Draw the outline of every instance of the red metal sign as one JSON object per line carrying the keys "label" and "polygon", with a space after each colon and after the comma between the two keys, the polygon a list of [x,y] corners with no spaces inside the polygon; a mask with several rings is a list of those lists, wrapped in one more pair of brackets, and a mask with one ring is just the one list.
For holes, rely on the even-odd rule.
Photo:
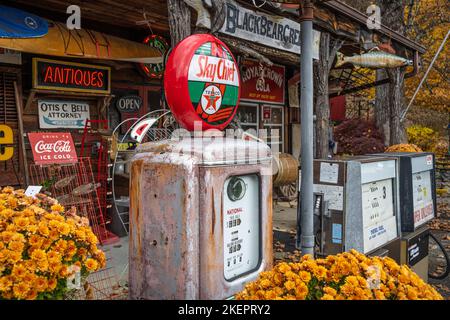
{"label": "red metal sign", "polygon": [[242,80],[242,88],[241,99],[246,100],[267,103],[280,104],[284,104],[285,100],[284,88],[285,86],[285,67],[277,65],[269,66],[263,65],[254,60],[244,60],[241,64],[240,68]]}
{"label": "red metal sign", "polygon": [[78,161],[75,147],[70,133],[63,133],[49,132],[47,133],[28,133],[28,136],[32,149],[34,160],[36,164],[48,164],[73,163]]}
{"label": "red metal sign", "polygon": [[213,129],[223,130],[232,120],[236,112],[239,99],[240,83],[239,71],[235,60],[231,52],[225,44],[214,36],[207,34],[195,34],[184,39],[173,49],[167,61],[164,79],[164,87],[167,102],[177,121],[187,130],[194,131],[194,122],[201,122],[202,130]]}
{"label": "red metal sign", "polygon": [[263,120],[268,120],[270,121],[272,117],[271,116],[271,109],[272,111],[271,107],[268,107],[264,106],[263,109]]}

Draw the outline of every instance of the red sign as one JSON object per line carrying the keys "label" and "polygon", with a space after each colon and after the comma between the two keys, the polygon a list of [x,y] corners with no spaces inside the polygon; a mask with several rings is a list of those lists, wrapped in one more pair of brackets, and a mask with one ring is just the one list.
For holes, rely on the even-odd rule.
{"label": "red sign", "polygon": [[342,121],[346,119],[346,96],[344,95],[340,95],[342,96],[337,96],[329,99],[330,109],[330,119],[333,121]]}
{"label": "red sign", "polygon": [[270,122],[271,118],[271,107],[263,107],[263,120],[269,120]]}
{"label": "red sign", "polygon": [[242,88],[241,99],[258,102],[278,104],[284,104],[285,100],[285,67],[277,65],[269,66],[263,65],[254,60],[244,60],[241,65],[240,72],[241,70]]}
{"label": "red sign", "polygon": [[235,60],[231,52],[225,44],[214,36],[207,34],[195,34],[184,39],[170,52],[166,66],[164,77],[164,85],[166,100],[176,120],[187,130],[193,131],[196,122],[200,124],[202,130],[214,129],[223,130],[231,121],[236,113],[239,99],[240,87],[239,71]]}
{"label": "red sign", "polygon": [[49,132],[47,133],[28,133],[28,136],[32,149],[34,160],[36,164],[49,164],[72,163],[77,162],[77,156],[75,147],[70,133],[59,133]]}

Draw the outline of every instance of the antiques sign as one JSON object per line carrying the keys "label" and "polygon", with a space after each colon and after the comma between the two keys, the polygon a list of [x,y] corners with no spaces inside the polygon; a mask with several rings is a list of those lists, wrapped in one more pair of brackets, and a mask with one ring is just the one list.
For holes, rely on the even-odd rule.
{"label": "antiques sign", "polygon": [[109,94],[110,90],[111,71],[109,67],[100,66],[76,63],[37,58],[33,58],[33,88],[38,89],[81,92]]}
{"label": "antiques sign", "polygon": [[38,100],[39,124],[40,128],[46,129],[59,128],[67,128],[80,129],[84,128],[86,120],[90,118],[89,104],[85,102],[67,101],[43,100]]}
{"label": "antiques sign", "polygon": [[[300,54],[300,24],[292,20],[278,16],[269,15],[261,12],[252,11],[241,6],[231,0],[226,3],[226,20],[220,31],[220,32],[228,35],[282,50],[291,52],[296,54]],[[319,52],[320,32],[314,30],[313,34],[314,38],[313,59],[319,59]]]}
{"label": "antiques sign", "polygon": [[241,64],[241,76],[242,84],[241,99],[265,103],[284,104],[285,98],[284,90],[285,84],[285,67],[277,65],[268,66],[260,64],[254,60],[244,60]]}
{"label": "antiques sign", "polygon": [[77,156],[75,147],[70,133],[52,132],[46,133],[28,133],[28,136],[31,146],[35,163],[39,165],[51,164],[72,163],[77,162]]}

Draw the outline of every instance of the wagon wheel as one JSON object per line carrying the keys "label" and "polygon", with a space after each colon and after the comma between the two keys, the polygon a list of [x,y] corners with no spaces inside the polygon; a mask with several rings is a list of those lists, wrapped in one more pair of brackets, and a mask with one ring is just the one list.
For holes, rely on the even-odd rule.
{"label": "wagon wheel", "polygon": [[284,199],[286,199],[289,201],[295,200],[297,197],[298,190],[297,189],[297,185],[298,187],[297,181],[296,181],[289,184],[280,186],[279,189],[280,193]]}

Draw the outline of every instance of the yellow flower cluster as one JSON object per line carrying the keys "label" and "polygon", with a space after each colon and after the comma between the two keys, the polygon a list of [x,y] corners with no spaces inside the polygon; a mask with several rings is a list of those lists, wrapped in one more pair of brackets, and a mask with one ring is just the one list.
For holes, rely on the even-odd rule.
{"label": "yellow flower cluster", "polygon": [[310,256],[305,256],[297,263],[290,263],[282,262],[278,264],[270,271],[262,272],[257,280],[246,285],[244,290],[235,297],[239,300],[370,300],[374,299],[381,300],[391,299],[408,300],[422,299],[427,300],[443,300],[442,296],[431,286],[426,283],[405,265],[400,266],[393,259],[386,257],[382,258],[378,257],[370,258],[352,249],[351,251],[322,259],[313,260]]}
{"label": "yellow flower cluster", "polygon": [[67,287],[67,278],[79,271],[82,276],[106,266],[105,254],[97,248],[98,239],[93,233],[86,220],[73,213],[69,216],[65,215],[65,209],[55,200],[39,193],[36,198],[26,196],[23,190],[15,190],[10,187],[6,187],[1,190],[0,197],[0,299],[44,299],[60,297]]}

